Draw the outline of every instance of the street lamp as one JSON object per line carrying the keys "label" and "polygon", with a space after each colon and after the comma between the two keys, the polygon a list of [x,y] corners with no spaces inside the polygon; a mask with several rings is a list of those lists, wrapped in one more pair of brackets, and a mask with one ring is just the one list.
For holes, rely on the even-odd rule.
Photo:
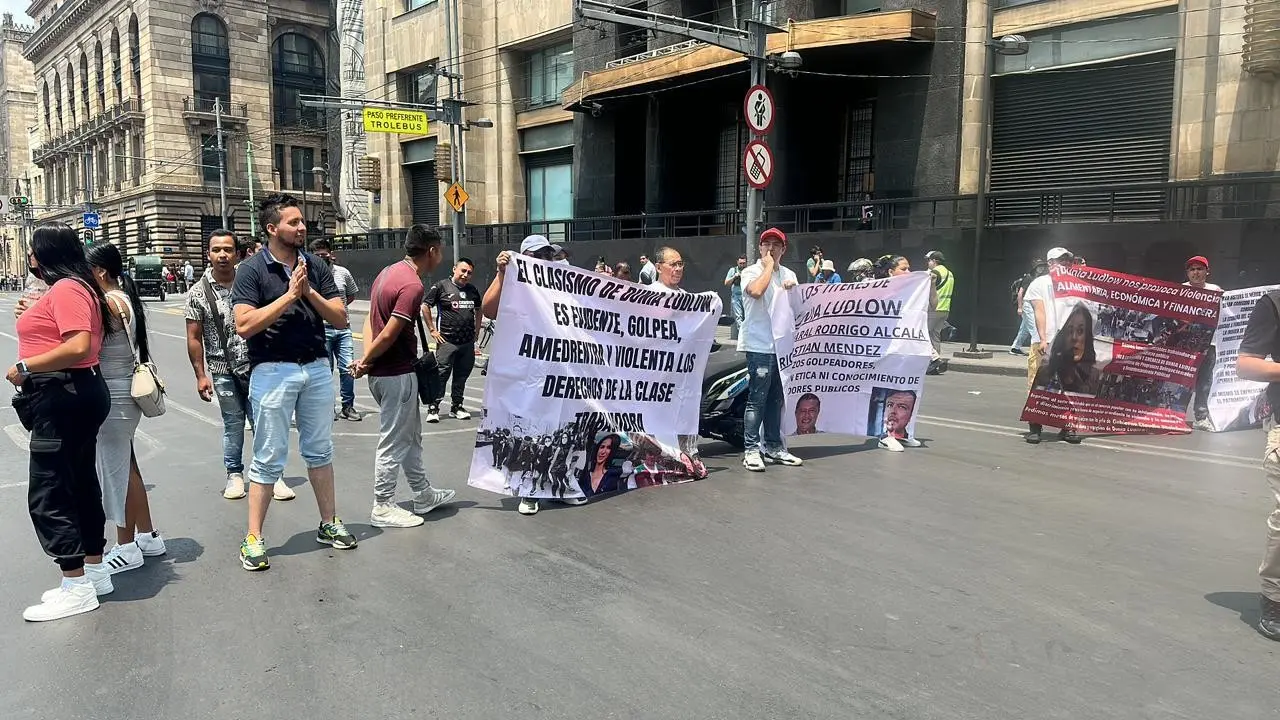
{"label": "street lamp", "polygon": [[983,41],[987,52],[983,52],[982,67],[982,88],[978,156],[978,172],[976,198],[977,206],[973,254],[973,270],[970,315],[971,313],[970,342],[966,350],[956,355],[968,358],[990,358],[993,354],[979,349],[977,340],[979,320],[981,249],[987,223],[988,202],[987,194],[993,99],[993,86],[992,82],[994,55],[1011,56],[1026,55],[1029,51],[1029,44],[1026,38],[1020,35],[1007,35],[994,42],[994,0],[988,0]]}

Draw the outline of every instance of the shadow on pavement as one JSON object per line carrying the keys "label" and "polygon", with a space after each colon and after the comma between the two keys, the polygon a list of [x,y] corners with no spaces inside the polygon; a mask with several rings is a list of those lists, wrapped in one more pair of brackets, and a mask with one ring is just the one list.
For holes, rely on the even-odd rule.
{"label": "shadow on pavement", "polygon": [[[347,552],[347,550],[336,550],[331,546],[316,541],[316,528],[312,528],[306,531],[296,534],[282,545],[268,548],[268,553],[271,557],[299,555],[319,551]],[[383,532],[383,528],[376,528],[366,523],[344,523],[350,533],[355,536],[358,542],[362,543],[374,537],[380,536]]]}
{"label": "shadow on pavement", "polygon": [[115,592],[103,597],[103,602],[124,602],[149,599],[158,596],[161,590],[176,578],[175,565],[193,562],[203,555],[204,547],[192,538],[165,538],[167,553],[163,556],[146,559],[143,566],[135,570],[117,574],[112,577]]}
{"label": "shadow on pavement", "polygon": [[[427,514],[422,516],[426,523],[430,523],[449,518],[457,515],[460,509],[474,507],[480,505],[475,501],[470,500],[456,501],[456,500],[448,504],[441,506]],[[398,503],[399,506],[408,511],[412,512],[412,500]]]}
{"label": "shadow on pavement", "polygon": [[870,438],[859,444],[825,445],[808,445],[801,447],[792,446],[790,450],[796,455],[806,461],[820,459],[835,456],[878,450],[878,439]]}
{"label": "shadow on pavement", "polygon": [[1217,592],[1205,595],[1205,599],[1220,607],[1239,613],[1239,619],[1245,624],[1252,628],[1256,629],[1260,616],[1260,597],[1258,592]]}

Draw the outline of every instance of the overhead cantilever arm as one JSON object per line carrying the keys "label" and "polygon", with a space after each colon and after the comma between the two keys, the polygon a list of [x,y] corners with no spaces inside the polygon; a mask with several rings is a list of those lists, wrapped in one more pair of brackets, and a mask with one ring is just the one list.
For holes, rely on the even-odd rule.
{"label": "overhead cantilever arm", "polygon": [[678,35],[728,49],[749,57],[758,57],[757,45],[752,41],[752,34],[747,30],[708,23],[614,4],[600,0],[575,0],[575,12],[581,17]]}

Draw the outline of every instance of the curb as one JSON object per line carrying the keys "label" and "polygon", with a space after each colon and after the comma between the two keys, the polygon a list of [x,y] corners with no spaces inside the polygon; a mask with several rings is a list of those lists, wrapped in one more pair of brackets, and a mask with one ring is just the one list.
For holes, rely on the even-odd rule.
{"label": "curb", "polygon": [[1012,377],[1026,377],[1026,367],[1021,367],[966,361],[958,361],[953,358],[948,364],[948,372],[955,372]]}

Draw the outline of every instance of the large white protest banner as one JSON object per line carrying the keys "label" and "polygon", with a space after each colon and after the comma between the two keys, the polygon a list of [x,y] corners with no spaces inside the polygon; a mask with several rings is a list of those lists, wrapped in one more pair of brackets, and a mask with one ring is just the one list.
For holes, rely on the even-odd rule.
{"label": "large white protest banner", "polygon": [[785,399],[782,428],[785,435],[798,435],[825,432],[881,437],[888,435],[901,439],[914,436],[915,421],[931,353],[927,330],[931,275],[921,272],[854,284],[809,284],[798,286],[771,308],[775,329],[790,321],[793,332],[776,340]]}
{"label": "large white protest banner", "polygon": [[715,293],[691,294],[643,286],[565,265],[518,255],[507,265],[485,390],[486,405],[471,466],[469,484],[493,492],[523,497],[558,498],[585,497],[692,479],[696,466],[680,447],[697,437],[703,373],[723,304]]}
{"label": "large white protest banner", "polygon": [[1237,354],[1252,312],[1259,298],[1269,292],[1278,289],[1280,285],[1270,285],[1223,292],[1219,322],[1213,337],[1213,346],[1217,350],[1208,402],[1211,423],[1215,432],[1257,427],[1270,412],[1265,392],[1266,383],[1240,379],[1236,373]]}

